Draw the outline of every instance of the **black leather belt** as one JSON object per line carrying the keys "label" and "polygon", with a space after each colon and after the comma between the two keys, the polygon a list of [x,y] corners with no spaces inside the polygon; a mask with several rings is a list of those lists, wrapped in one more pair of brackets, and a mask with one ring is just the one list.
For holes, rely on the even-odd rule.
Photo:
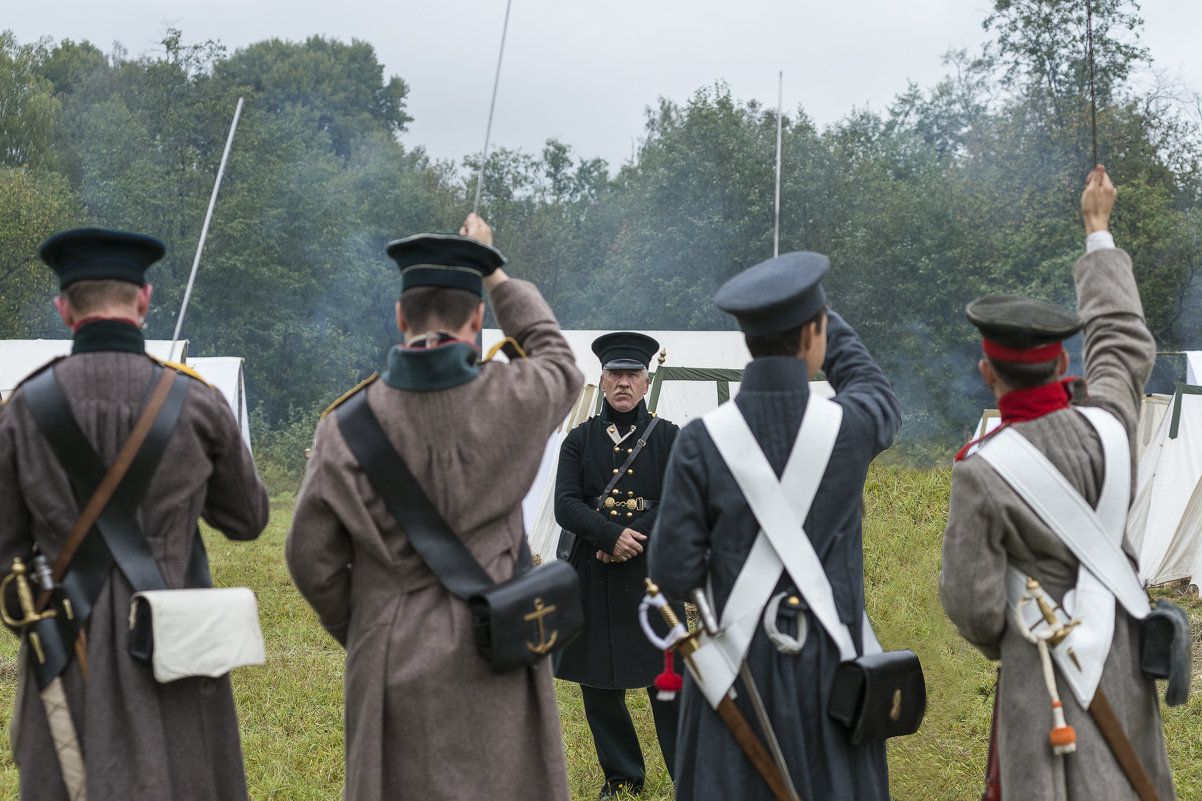
{"label": "black leather belt", "polygon": [[625,509],[631,511],[644,511],[655,507],[659,502],[638,497],[621,498],[614,495],[604,497],[598,497],[591,499],[593,506],[599,510]]}

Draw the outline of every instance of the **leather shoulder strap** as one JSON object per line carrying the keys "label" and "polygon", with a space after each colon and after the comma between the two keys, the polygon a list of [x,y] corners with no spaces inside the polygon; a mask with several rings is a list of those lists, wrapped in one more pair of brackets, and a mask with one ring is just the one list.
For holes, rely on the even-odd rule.
{"label": "leather shoulder strap", "polygon": [[109,550],[135,589],[157,589],[166,586],[134,516],[180,413],[190,379],[172,370],[161,370],[142,412],[111,466],[106,469],[76,421],[51,369],[29,384],[26,391],[32,416],[67,474],[78,497],[87,500],[54,565],[53,575],[56,582],[61,581],[71,565],[75,554],[93,527],[97,526]]}
{"label": "leather shoulder strap", "polygon": [[357,392],[335,408],[334,413],[342,436],[375,491],[382,499],[418,554],[446,589],[457,597],[465,600],[495,584],[435,508],[400,455],[391,445],[380,423],[368,405],[366,392]]}
{"label": "leather shoulder strap", "polygon": [[[856,649],[848,627],[839,617],[832,589],[821,561],[803,528],[804,521],[828,464],[842,420],[842,408],[830,401],[811,394],[788,463],[779,481],[734,402],[728,402],[703,417],[707,430],[761,528],[761,537],[771,544],[779,564],[783,565],[830,637],[838,647],[843,661],[856,657]],[[732,589],[731,599],[743,596],[739,585],[751,582],[766,586],[754,594],[748,591],[748,609],[758,615],[764,606],[758,599],[770,593],[777,577],[759,575],[749,557]],[[722,615],[724,625],[746,611],[733,608],[729,599]]]}
{"label": "leather shoulder strap", "polygon": [[[1121,532],[1116,538],[1107,531],[1107,523],[1121,528],[1126,516],[1125,506],[1121,518],[1104,521],[1038,448],[1012,427],[1003,430],[980,449],[979,454],[1018,494],[1094,576],[1115,596],[1131,616],[1141,619],[1147,615],[1149,608],[1146,594],[1121,547]],[[1124,490],[1123,472],[1129,469],[1128,455],[1104,444],[1107,473],[1114,472],[1114,478],[1105,480],[1112,492]],[[1111,436],[1111,431],[1104,425],[1098,429],[1104,441]],[[1098,421],[1087,415],[1092,425]],[[1129,493],[1129,479],[1124,489]],[[1124,434],[1120,426],[1117,433]]]}
{"label": "leather shoulder strap", "polygon": [[[653,417],[627,458],[614,474],[598,498],[602,500],[609,495],[620,479],[630,467],[635,459],[646,445],[650,438],[651,433],[659,421],[660,417]],[[601,510],[600,501],[596,507],[597,512]]]}

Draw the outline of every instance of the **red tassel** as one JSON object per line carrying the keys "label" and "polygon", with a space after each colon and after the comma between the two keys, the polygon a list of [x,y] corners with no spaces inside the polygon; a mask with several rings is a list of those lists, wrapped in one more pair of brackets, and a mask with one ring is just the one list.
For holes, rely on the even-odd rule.
{"label": "red tassel", "polygon": [[664,671],[655,678],[655,686],[658,690],[657,699],[663,701],[672,701],[683,686],[683,678],[674,671],[674,652],[670,649],[664,651]]}

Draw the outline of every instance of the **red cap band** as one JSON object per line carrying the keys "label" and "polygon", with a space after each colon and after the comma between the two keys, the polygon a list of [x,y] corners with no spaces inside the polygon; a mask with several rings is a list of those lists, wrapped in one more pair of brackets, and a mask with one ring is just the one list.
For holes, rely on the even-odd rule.
{"label": "red cap band", "polygon": [[1048,345],[1025,349],[1018,349],[1005,346],[987,339],[983,339],[983,351],[988,356],[999,361],[1022,363],[1036,363],[1049,361],[1059,356],[1063,349],[1062,342],[1055,342]]}

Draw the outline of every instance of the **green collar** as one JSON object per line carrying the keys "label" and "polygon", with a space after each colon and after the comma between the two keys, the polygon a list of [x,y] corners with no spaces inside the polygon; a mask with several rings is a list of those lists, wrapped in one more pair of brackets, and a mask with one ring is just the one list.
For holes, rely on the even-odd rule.
{"label": "green collar", "polygon": [[480,371],[479,353],[472,344],[455,341],[429,348],[406,348],[400,345],[393,346],[388,355],[387,367],[382,376],[383,381],[390,387],[404,390],[421,392],[447,389],[464,384],[476,378]]}
{"label": "green collar", "polygon": [[112,319],[99,319],[84,324],[75,333],[72,354],[105,351],[115,351],[141,354],[145,352],[145,342],[142,331],[130,322]]}

